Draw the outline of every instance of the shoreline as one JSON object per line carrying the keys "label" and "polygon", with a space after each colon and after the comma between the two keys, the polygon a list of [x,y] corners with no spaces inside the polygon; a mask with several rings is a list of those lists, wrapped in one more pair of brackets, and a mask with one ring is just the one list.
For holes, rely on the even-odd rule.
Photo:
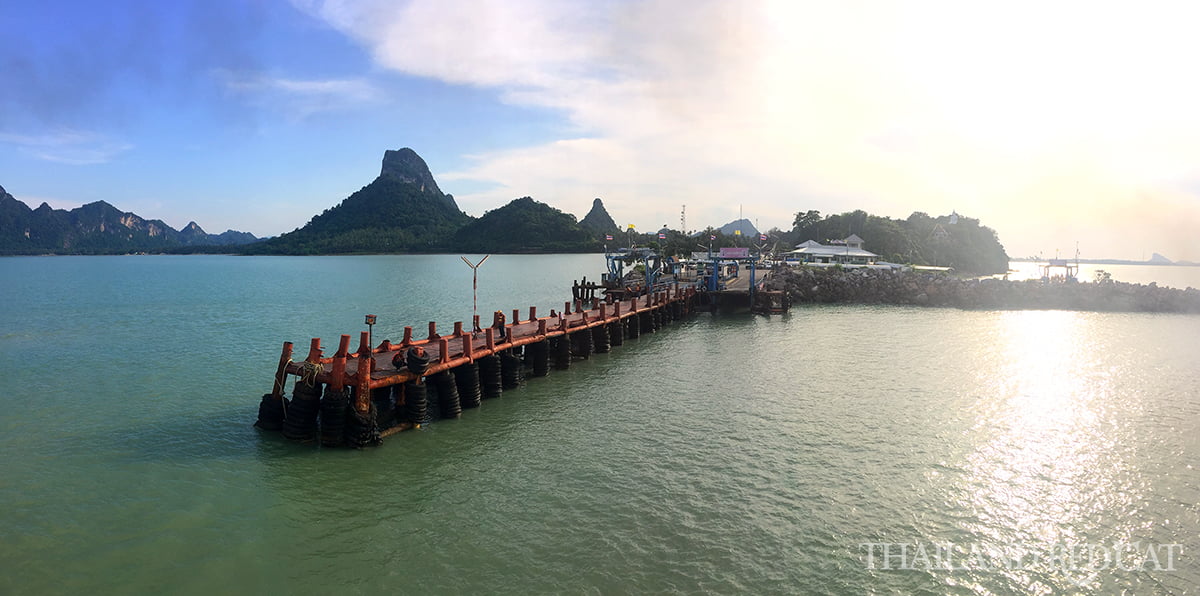
{"label": "shoreline", "polygon": [[792,304],[831,304],[836,303],[950,307],[963,309],[1032,310],[1050,309],[1107,312],[1160,312],[1200,314],[1200,290],[1191,287],[1184,289],[1114,281],[1051,283],[1035,280],[1014,281],[990,278],[959,278],[948,275],[922,272],[861,269],[850,270],[803,268],[784,268],[776,271],[774,278],[764,289],[785,291]]}

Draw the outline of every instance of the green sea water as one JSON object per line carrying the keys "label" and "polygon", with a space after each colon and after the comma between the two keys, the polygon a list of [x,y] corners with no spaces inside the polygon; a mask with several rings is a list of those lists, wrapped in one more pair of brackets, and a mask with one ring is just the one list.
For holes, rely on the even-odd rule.
{"label": "green sea water", "polygon": [[[1200,584],[1200,316],[809,305],[774,318],[705,313],[535,380],[455,419],[388,438],[381,447],[359,451],[302,446],[253,428],[259,396],[268,391],[282,341],[294,341],[302,355],[313,336],[332,351],[340,334],[364,331],[363,314],[378,314],[374,338],[398,341],[406,324],[422,335],[431,319],[444,329],[471,316],[471,271],[456,255],[338,257],[69,257],[0,259],[0,503],[0,593],[409,593],[1184,594]],[[495,256],[479,269],[479,311],[562,308],[575,278],[598,279],[604,263],[598,255]]]}

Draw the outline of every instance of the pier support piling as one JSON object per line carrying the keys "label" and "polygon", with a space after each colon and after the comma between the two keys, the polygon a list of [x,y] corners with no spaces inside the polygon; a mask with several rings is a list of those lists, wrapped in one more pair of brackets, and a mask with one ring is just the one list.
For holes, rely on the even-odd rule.
{"label": "pier support piling", "polygon": [[564,370],[569,368],[571,360],[571,342],[568,335],[562,335],[551,339],[554,353],[554,367],[559,370]]}
{"label": "pier support piling", "polygon": [[591,329],[592,335],[592,341],[595,353],[608,353],[610,349],[608,329],[607,325],[601,324]]}
{"label": "pier support piling", "polygon": [[507,390],[518,387],[521,383],[522,379],[523,366],[519,357],[513,353],[516,347],[508,350],[502,351],[500,357],[501,367],[502,389]]}
{"label": "pier support piling", "polygon": [[460,399],[461,406],[468,409],[479,407],[481,398],[481,391],[478,366],[475,362],[468,362],[453,369],[454,378]]}
{"label": "pier support piling", "polygon": [[495,354],[489,354],[489,355],[481,357],[476,360],[479,366],[480,381],[483,399],[491,399],[501,397],[503,388],[500,357]]}
{"label": "pier support piling", "polygon": [[448,370],[437,374],[432,377],[434,381],[433,385],[437,388],[440,413],[442,418],[460,418],[462,409],[460,396],[457,388],[455,375]]}

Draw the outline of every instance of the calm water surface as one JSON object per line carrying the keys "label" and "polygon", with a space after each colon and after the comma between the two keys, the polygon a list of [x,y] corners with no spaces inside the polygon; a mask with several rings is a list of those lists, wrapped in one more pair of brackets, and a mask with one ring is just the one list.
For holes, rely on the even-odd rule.
{"label": "calm water surface", "polygon": [[[377,449],[350,452],[297,445],[251,427],[285,339],[303,346],[316,335],[330,348],[340,333],[358,333],[365,313],[380,315],[374,337],[398,340],[404,326],[436,321],[445,328],[471,315],[471,271],[455,256],[304,257],[77,257],[0,259],[0,355],[9,367],[0,385],[0,500],[0,593],[158,592],[207,594],[231,592],[628,593],[1183,594],[1200,584],[1200,355],[1200,316],[1047,311],[971,311],[885,307],[801,307],[780,318],[704,314],[513,390],[456,419],[392,437]],[[574,278],[598,278],[604,263],[597,255],[493,257],[480,270],[480,311],[561,308]]]}

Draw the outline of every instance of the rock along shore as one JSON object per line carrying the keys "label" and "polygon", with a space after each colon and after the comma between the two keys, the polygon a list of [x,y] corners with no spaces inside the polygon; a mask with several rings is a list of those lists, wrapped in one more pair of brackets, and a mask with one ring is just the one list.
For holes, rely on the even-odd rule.
{"label": "rock along shore", "polygon": [[1091,311],[1200,313],[1200,290],[1190,287],[1185,290],[1157,286],[1108,281],[1095,283],[1047,283],[1039,280],[1015,281],[996,279],[961,279],[949,275],[924,272],[867,269],[795,268],[784,267],[776,270],[766,289],[785,291],[792,303],[842,303],[938,306],[968,309],[1055,309]]}

